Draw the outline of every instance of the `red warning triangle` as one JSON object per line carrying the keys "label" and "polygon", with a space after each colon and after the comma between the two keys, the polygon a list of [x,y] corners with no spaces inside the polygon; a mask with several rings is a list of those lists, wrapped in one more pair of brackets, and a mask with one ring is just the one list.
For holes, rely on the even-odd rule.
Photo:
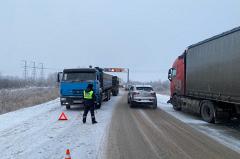
{"label": "red warning triangle", "polygon": [[65,112],[62,112],[58,120],[68,120],[67,117],[64,113]]}

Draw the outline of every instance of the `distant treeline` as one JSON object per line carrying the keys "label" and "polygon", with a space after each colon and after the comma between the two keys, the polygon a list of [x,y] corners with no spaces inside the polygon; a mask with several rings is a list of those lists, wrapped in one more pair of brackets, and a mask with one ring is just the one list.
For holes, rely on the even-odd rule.
{"label": "distant treeline", "polygon": [[56,83],[56,77],[57,77],[56,73],[52,73],[54,74],[49,74],[47,78],[43,79],[38,79],[34,80],[30,79],[26,79],[26,80],[18,77],[6,76],[2,76],[0,73],[0,89],[10,89],[19,88],[35,86],[41,87],[54,86]]}
{"label": "distant treeline", "polygon": [[164,81],[158,80],[158,81],[142,82],[135,81],[131,81],[131,84],[142,84],[151,85],[154,89],[156,92],[163,94],[170,94],[170,88],[169,90],[170,84],[168,80]]}

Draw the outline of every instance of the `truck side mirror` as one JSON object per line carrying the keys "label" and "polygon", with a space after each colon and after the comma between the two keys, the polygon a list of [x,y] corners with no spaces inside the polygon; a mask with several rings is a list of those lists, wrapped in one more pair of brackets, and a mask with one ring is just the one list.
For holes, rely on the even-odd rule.
{"label": "truck side mirror", "polygon": [[57,82],[59,83],[60,82],[62,78],[61,79],[63,72],[58,72],[57,77]]}
{"label": "truck side mirror", "polygon": [[172,81],[172,70],[174,69],[170,68],[168,72],[168,77],[169,81]]}

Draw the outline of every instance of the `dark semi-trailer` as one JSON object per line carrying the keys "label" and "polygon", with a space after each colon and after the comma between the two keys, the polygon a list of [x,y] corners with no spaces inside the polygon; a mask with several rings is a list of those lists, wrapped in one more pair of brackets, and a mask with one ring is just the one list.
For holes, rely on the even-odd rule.
{"label": "dark semi-trailer", "polygon": [[187,109],[193,112],[200,114],[203,120],[207,122],[213,123],[219,120],[231,119],[233,117],[239,117],[240,113],[240,27],[239,27],[223,33],[190,46],[185,50],[183,54],[176,59],[172,67],[168,72],[168,78],[170,81],[171,96],[169,101],[175,110]]}

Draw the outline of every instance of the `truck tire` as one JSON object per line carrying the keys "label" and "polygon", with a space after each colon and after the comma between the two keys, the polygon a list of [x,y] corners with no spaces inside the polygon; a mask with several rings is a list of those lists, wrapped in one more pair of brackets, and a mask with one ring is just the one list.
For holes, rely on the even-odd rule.
{"label": "truck tire", "polygon": [[100,109],[102,104],[102,95],[100,95],[99,100],[96,105],[96,109]]}
{"label": "truck tire", "polygon": [[103,95],[106,95],[104,97],[104,101],[108,101],[109,99],[109,93],[107,92]]}
{"label": "truck tire", "polygon": [[100,109],[101,107],[102,102],[101,101],[97,104],[96,105],[96,109]]}
{"label": "truck tire", "polygon": [[215,109],[213,103],[209,101],[204,101],[201,105],[201,115],[203,120],[209,123],[214,123],[215,119]]}
{"label": "truck tire", "polygon": [[117,92],[114,90],[113,89],[112,94],[113,96],[117,96]]}
{"label": "truck tire", "polygon": [[173,108],[174,110],[179,111],[183,108],[181,108],[181,103],[180,103],[178,98],[177,95],[174,95],[172,98],[172,102]]}
{"label": "truck tire", "polygon": [[70,105],[66,105],[66,109],[70,110],[69,109],[72,107]]}
{"label": "truck tire", "polygon": [[108,100],[112,99],[111,98],[111,91],[109,91],[108,94]]}
{"label": "truck tire", "polygon": [[114,92],[114,96],[118,96],[119,92],[120,91],[116,90]]}

